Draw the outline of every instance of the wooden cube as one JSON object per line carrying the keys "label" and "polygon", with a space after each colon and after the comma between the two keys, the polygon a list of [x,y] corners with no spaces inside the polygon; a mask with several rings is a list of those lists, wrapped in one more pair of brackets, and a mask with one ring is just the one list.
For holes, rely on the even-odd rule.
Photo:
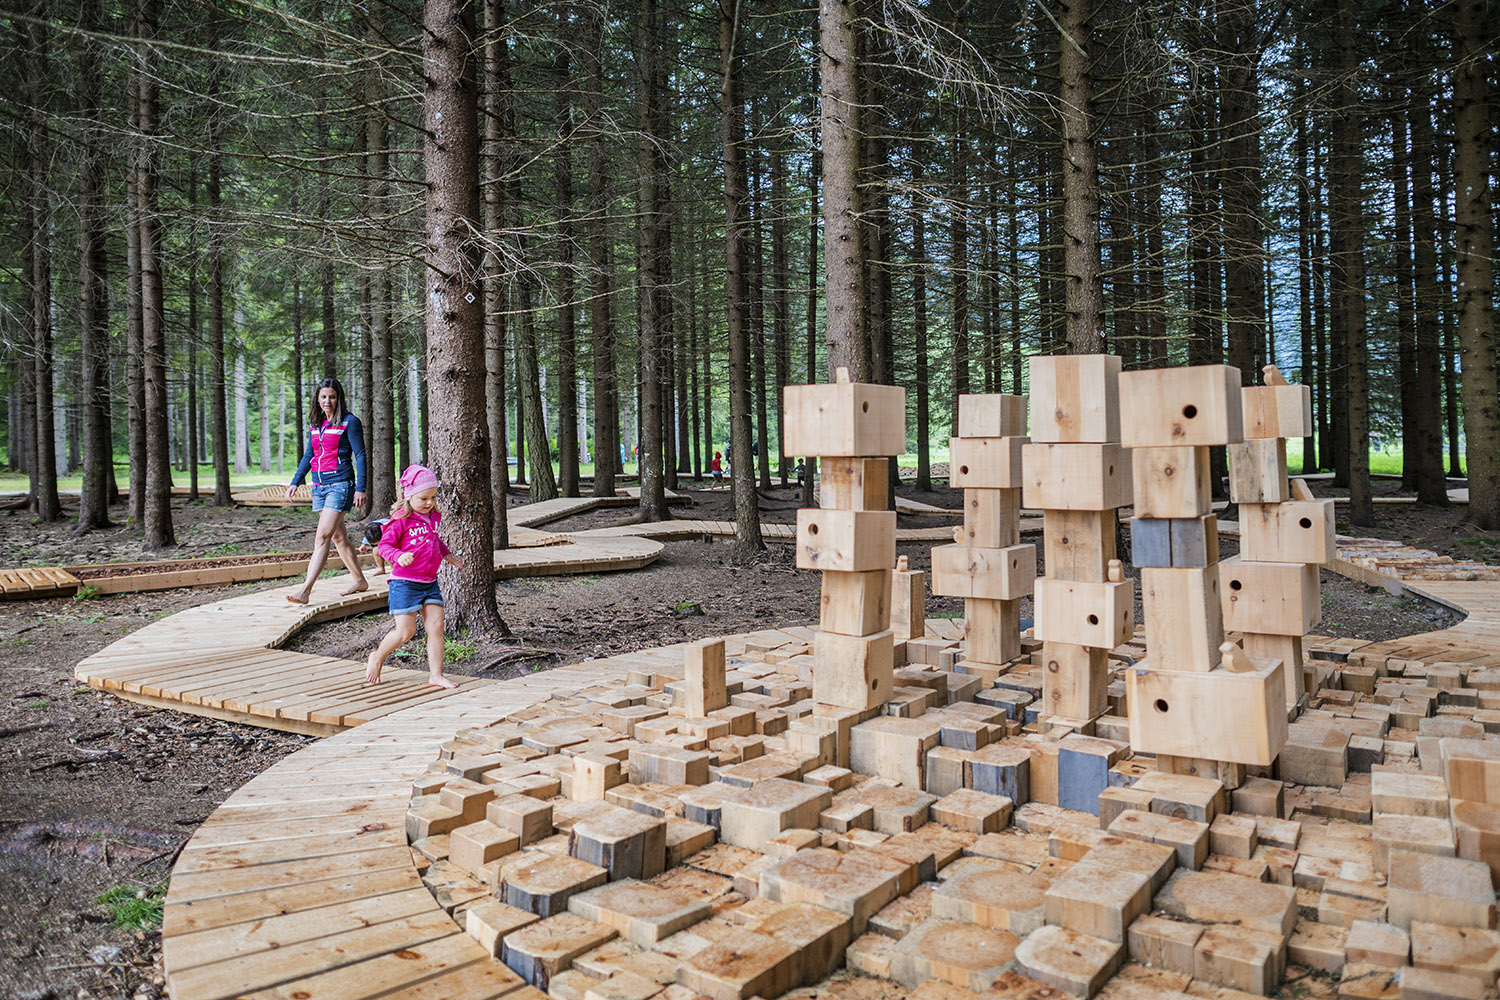
{"label": "wooden cube", "polygon": [[1126,670],[1126,684],[1129,707],[1131,746],[1138,752],[1194,757],[1266,766],[1274,760],[1288,737],[1282,664],[1260,665],[1250,671],[1232,672],[1221,669],[1205,672],[1161,670],[1147,659]]}
{"label": "wooden cube", "polygon": [[877,707],[885,702],[892,694],[893,638],[890,630],[864,636],[847,636],[819,631],[814,642],[813,697],[818,702],[860,710]]}
{"label": "wooden cube", "polygon": [[892,779],[913,788],[926,788],[924,779],[927,752],[937,746],[942,723],[926,718],[901,718],[885,716],[855,725],[850,732],[850,767],[859,773]]}
{"label": "wooden cube", "polygon": [[1021,489],[996,490],[992,489],[965,489],[964,494],[964,510],[963,543],[984,548],[1003,548],[1019,543],[1019,523],[1021,504]]}
{"label": "wooden cube", "polygon": [[1133,505],[1137,517],[1154,518],[1179,518],[1200,516],[1211,511],[1211,469],[1209,449],[1203,446],[1137,448],[1132,454]]}
{"label": "wooden cube", "polygon": [[820,629],[825,632],[853,636],[861,636],[883,631],[890,627],[891,613],[892,571],[887,569],[859,572],[826,571],[823,576],[820,603]]}
{"label": "wooden cube", "polygon": [[1045,716],[1053,716],[1068,720],[1090,720],[1105,712],[1108,704],[1108,648],[1083,646],[1070,642],[1045,642],[1042,650],[1043,684],[1042,700],[1038,710]]}
{"label": "wooden cube", "polygon": [[535,850],[525,851],[503,862],[499,870],[497,894],[507,905],[545,918],[566,911],[568,899],[575,893],[605,883],[609,877],[606,869],[566,855],[561,856]]}
{"label": "wooden cube", "polygon": [[1217,516],[1211,514],[1192,518],[1155,519],[1135,518],[1131,520],[1132,561],[1138,568],[1205,568],[1219,561]]}
{"label": "wooden cube", "polygon": [[1275,503],[1291,499],[1286,460],[1286,441],[1279,438],[1260,438],[1231,443],[1227,448],[1230,500],[1236,503]]}
{"label": "wooden cube", "polygon": [[1218,872],[1199,872],[1178,870],[1156,896],[1155,905],[1157,909],[1181,918],[1208,923],[1235,923],[1285,939],[1293,930],[1297,917],[1296,893],[1291,888]]}
{"label": "wooden cube", "polygon": [[1268,997],[1278,990],[1285,963],[1283,937],[1225,924],[1212,924],[1204,930],[1195,947],[1194,977],[1198,980]]}
{"label": "wooden cube", "polygon": [[509,794],[494,799],[487,806],[486,819],[517,837],[519,841],[519,846],[524,847],[551,836],[553,832],[553,806],[530,796],[518,794]]}
{"label": "wooden cube", "polygon": [[1301,637],[1322,619],[1318,567],[1311,563],[1248,562],[1236,555],[1220,564],[1222,610],[1224,626],[1227,630]]}
{"label": "wooden cube", "polygon": [[633,748],[629,752],[628,764],[631,780],[637,783],[656,783],[670,785],[700,785],[708,783],[710,754],[674,746],[653,745]]}
{"label": "wooden cube", "polygon": [[1494,877],[1500,878],[1500,806],[1479,802],[1456,800],[1452,802],[1451,814],[1459,857],[1468,860],[1482,862],[1490,868]]}
{"label": "wooden cube", "polygon": [[1061,927],[1049,925],[1039,929],[1020,943],[1016,950],[1016,961],[1026,975],[1056,989],[1086,999],[1096,994],[1118,969],[1123,960],[1124,950],[1119,943],[1087,935]]}
{"label": "wooden cube", "polygon": [[1128,929],[1127,940],[1130,958],[1136,962],[1189,975],[1193,975],[1195,946],[1204,929],[1203,925],[1145,915],[1136,920]]}
{"label": "wooden cube", "polygon": [[687,892],[633,880],[624,880],[588,890],[573,896],[568,905],[570,912],[614,929],[621,937],[642,948],[650,948],[666,937],[711,916],[711,906],[708,899],[691,895]]}
{"label": "wooden cube", "polygon": [[1487,865],[1476,861],[1400,850],[1390,852],[1387,888],[1390,923],[1409,929],[1415,921],[1436,922],[1460,927],[1487,928],[1490,924],[1489,914],[1496,897]]}
{"label": "wooden cube", "polygon": [[790,903],[810,903],[844,914],[852,919],[854,934],[863,933],[871,918],[898,895],[899,872],[888,862],[866,852],[844,852],[822,849],[813,849],[799,852],[768,867],[759,874],[759,890],[761,895],[775,902]]}
{"label": "wooden cube", "polygon": [[1241,379],[1239,370],[1225,364],[1124,372],[1119,376],[1121,441],[1126,447],[1203,446],[1225,445],[1243,438],[1242,425]]}
{"label": "wooden cube", "polygon": [[801,508],[797,513],[796,567],[802,569],[853,572],[889,569],[895,563],[895,541],[896,513],[889,511],[856,511]]}
{"label": "wooden cube", "polygon": [[1117,557],[1116,534],[1116,512],[1112,509],[1105,511],[1078,511],[1046,510],[1043,515],[1044,533],[1044,562],[1048,578],[1091,581],[1108,579],[1108,563]]}
{"label": "wooden cube", "polygon": [[1029,358],[1029,389],[1030,435],[1033,441],[1057,443],[1103,443],[1119,441],[1120,435],[1118,390],[1122,364],[1120,357],[1108,355],[1038,356]]}
{"label": "wooden cube", "polygon": [[783,387],[783,453],[798,456],[895,456],[905,452],[905,391],[902,387],[849,382],[845,372],[842,379],[833,383]]}
{"label": "wooden cube", "polygon": [[1033,751],[1017,745],[1013,742],[994,744],[974,752],[970,758],[970,774],[974,790],[1009,799],[1018,806],[1030,801],[1029,763],[1033,755]]}
{"label": "wooden cube", "polygon": [[1128,640],[1134,631],[1133,581],[1093,583],[1049,578],[1036,580],[1034,605],[1035,611],[1034,636],[1044,642],[1066,643],[1110,650]]}
{"label": "wooden cube", "polygon": [[598,754],[589,753],[574,755],[570,797],[575,801],[603,801],[607,790],[625,782],[621,761]]}
{"label": "wooden cube", "polygon": [[955,437],[950,439],[950,461],[949,484],[952,488],[1019,489],[1024,484],[1022,457],[1023,448],[1030,440],[1024,437]]}
{"label": "wooden cube", "polygon": [[677,970],[678,981],[695,995],[709,997],[713,1000],[744,1000],[756,996],[777,996],[794,987],[797,949],[792,943],[764,934],[741,930],[733,935],[712,943],[683,959]]}
{"label": "wooden cube", "polygon": [[955,544],[936,546],[931,550],[933,592],[938,595],[993,600],[1017,600],[1032,593],[1036,578],[1036,548],[1030,543],[1000,549],[978,548]]}
{"label": "wooden cube", "polygon": [[960,788],[946,795],[931,806],[931,814],[934,822],[960,830],[981,835],[996,832],[1008,825],[1012,810],[1012,801],[1005,797],[981,792],[968,788]]}
{"label": "wooden cube", "polygon": [[1024,436],[1026,432],[1027,408],[1027,396],[993,393],[989,394],[961,394],[958,398],[958,437],[990,438]]}
{"label": "wooden cube", "polygon": [[880,458],[828,457],[821,460],[819,467],[818,501],[821,508],[863,511],[890,511],[889,459]]}
{"label": "wooden cube", "polygon": [[505,964],[538,990],[547,990],[553,978],[570,968],[574,959],[614,938],[615,930],[574,915],[563,913],[518,929],[507,935],[502,943],[502,956]]}
{"label": "wooden cube", "polygon": [[611,881],[626,879],[648,879],[661,873],[665,867],[665,821],[630,809],[607,805],[604,810],[574,824],[569,833],[569,855],[607,870]]}
{"label": "wooden cube", "polygon": [[1292,501],[1275,504],[1244,504],[1240,506],[1241,545],[1239,555],[1244,561],[1326,563],[1336,556],[1334,501],[1330,500]]}
{"label": "wooden cube", "polygon": [[765,935],[793,946],[796,950],[794,975],[798,983],[814,982],[832,973],[843,961],[852,936],[852,920],[848,917],[809,903],[778,904],[774,910],[753,920],[747,928],[751,933]]}
{"label": "wooden cube", "polygon": [[965,602],[965,662],[971,664],[1000,664],[1008,663],[1021,654],[1019,602],[969,598]]}
{"label": "wooden cube", "polygon": [[[925,636],[925,610],[926,572],[903,569],[904,558],[890,577],[889,620],[888,625],[865,629],[858,634],[867,634],[888,627],[892,630],[894,638],[903,640]],[[826,601],[828,583],[826,575],[823,582],[823,594]],[[822,624],[824,631],[841,631]]]}
{"label": "wooden cube", "polygon": [[891,975],[897,982],[914,989],[925,983],[934,981],[976,992],[987,990],[1009,967],[1019,940],[1016,935],[1007,931],[930,916],[901,938],[893,954]]}
{"label": "wooden cube", "polygon": [[1160,669],[1207,671],[1217,666],[1224,632],[1220,596],[1221,564],[1198,569],[1148,568],[1140,570],[1142,606],[1148,655]]}
{"label": "wooden cube", "polygon": [[[728,705],[726,686],[725,648],[722,638],[688,644],[684,649],[685,684],[687,697],[684,707],[689,718],[700,718]],[[824,585],[826,593],[827,582],[825,578]]]}
{"label": "wooden cube", "polygon": [[478,877],[484,866],[519,849],[519,840],[513,833],[486,820],[482,820],[456,829],[449,836],[449,862]]}
{"label": "wooden cube", "polygon": [[1444,738],[1439,741],[1440,762],[1443,776],[1452,799],[1500,805],[1500,745],[1489,741],[1473,739]]}
{"label": "wooden cube", "polygon": [[720,822],[720,836],[722,841],[733,846],[758,849],[773,836],[785,830],[796,828],[816,829],[819,815],[831,805],[832,795],[827,788],[784,779],[770,779],[745,790],[739,796],[722,802]]}
{"label": "wooden cube", "polygon": [[1243,437],[1247,439],[1288,438],[1301,438],[1313,435],[1311,387],[1304,385],[1280,385],[1276,386],[1248,386],[1241,389],[1243,417]]}
{"label": "wooden cube", "polygon": [[1489,991],[1493,989],[1500,974],[1500,933],[1486,928],[1457,927],[1435,922],[1413,921],[1411,928],[1412,964],[1416,967],[1468,976]]}
{"label": "wooden cube", "polygon": [[1032,443],[1023,447],[1023,505],[1031,509],[1101,511],[1131,504],[1131,453],[1117,444],[1078,444]]}
{"label": "wooden cube", "polygon": [[[1275,659],[1282,662],[1287,695],[1287,706],[1299,705],[1304,689],[1304,672],[1303,641],[1301,635],[1278,635],[1246,632],[1241,635],[1241,644],[1246,654],[1254,660]],[[1375,763],[1378,763],[1383,749],[1383,740],[1374,738]]]}
{"label": "wooden cube", "polygon": [[1084,859],[1076,863],[1053,882],[1045,897],[1047,922],[1098,938],[1124,943],[1127,929],[1136,918],[1149,911],[1151,902],[1150,877],[1142,873],[1118,869]]}
{"label": "wooden cube", "polygon": [[497,900],[476,903],[465,912],[464,921],[466,931],[491,957],[498,958],[501,954],[503,939],[511,932],[538,921],[539,917],[532,913],[515,908]]}

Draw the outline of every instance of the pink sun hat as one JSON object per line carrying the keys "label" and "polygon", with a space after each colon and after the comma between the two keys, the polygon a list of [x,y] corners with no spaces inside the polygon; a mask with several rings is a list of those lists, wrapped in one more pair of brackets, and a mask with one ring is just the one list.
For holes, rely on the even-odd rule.
{"label": "pink sun hat", "polygon": [[400,485],[403,497],[410,497],[439,485],[437,477],[431,469],[421,465],[411,465],[404,470],[400,478]]}

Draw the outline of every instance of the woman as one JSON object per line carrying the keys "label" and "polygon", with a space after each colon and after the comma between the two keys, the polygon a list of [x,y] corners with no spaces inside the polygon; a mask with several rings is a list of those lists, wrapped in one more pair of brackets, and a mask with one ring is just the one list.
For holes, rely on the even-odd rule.
{"label": "woman", "polygon": [[311,591],[326,563],[330,544],[336,547],[345,567],[350,569],[354,583],[341,593],[345,596],[367,590],[368,585],[344,526],[345,514],[354,507],[365,504],[366,454],[360,420],[348,412],[344,388],[336,378],[326,377],[316,388],[307,448],[285,495],[289,501],[310,470],[312,478],[312,509],[318,516],[315,544],[304,585],[297,593],[286,595],[289,602],[307,604]]}

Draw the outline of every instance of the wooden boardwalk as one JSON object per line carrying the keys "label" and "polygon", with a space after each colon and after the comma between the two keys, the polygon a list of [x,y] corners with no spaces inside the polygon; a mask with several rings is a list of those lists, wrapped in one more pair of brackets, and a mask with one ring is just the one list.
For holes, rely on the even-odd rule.
{"label": "wooden boardwalk", "polygon": [[[307,734],[328,735],[410,707],[451,696],[451,692],[426,684],[426,670],[387,669],[381,686],[366,686],[358,663],[279,649],[292,634],[312,623],[385,608],[387,578],[372,578],[369,591],[345,597],[339,593],[350,583],[346,574],[317,581],[309,605],[296,605],[285,600],[297,585],[221,600],[180,612],[131,634],[79,663],[74,672],[79,680],[132,701],[233,721]],[[565,544],[527,546],[494,553],[496,578],[619,571],[643,567],[658,558],[662,544],[645,538],[569,536]],[[463,680],[458,691],[484,681]]]}

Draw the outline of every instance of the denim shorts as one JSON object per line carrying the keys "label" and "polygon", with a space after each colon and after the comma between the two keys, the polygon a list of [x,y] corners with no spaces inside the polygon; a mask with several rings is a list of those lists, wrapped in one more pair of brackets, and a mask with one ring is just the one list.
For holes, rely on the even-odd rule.
{"label": "denim shorts", "polygon": [[349,512],[353,508],[354,480],[344,480],[321,485],[316,483],[311,484],[312,511],[330,510],[342,512]]}
{"label": "denim shorts", "polygon": [[393,577],[389,580],[388,591],[388,612],[393,615],[417,614],[423,605],[432,604],[443,606],[444,602],[438,581],[422,582]]}

